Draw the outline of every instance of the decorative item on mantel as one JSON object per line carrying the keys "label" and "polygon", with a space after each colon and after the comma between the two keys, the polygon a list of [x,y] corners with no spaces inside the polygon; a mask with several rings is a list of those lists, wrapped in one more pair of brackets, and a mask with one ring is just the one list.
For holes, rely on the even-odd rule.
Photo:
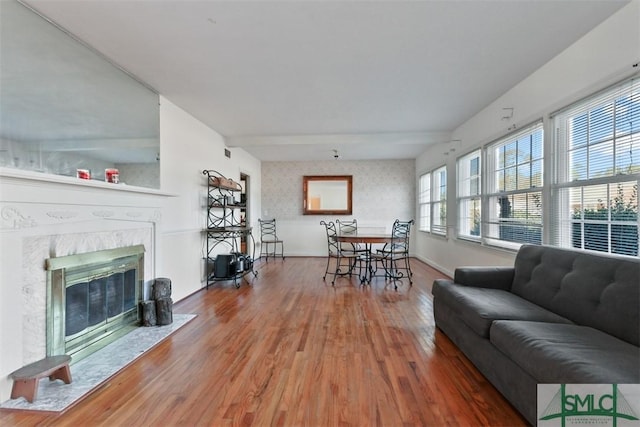
{"label": "decorative item on mantel", "polygon": [[152,287],[152,299],[141,302],[142,314],[142,326],[167,325],[173,323],[171,291],[171,280],[168,278],[155,278]]}
{"label": "decorative item on mantel", "polygon": [[115,184],[119,183],[119,170],[114,168],[108,168],[106,169],[105,170],[105,181],[111,183],[115,183]]}
{"label": "decorative item on mantel", "polygon": [[88,169],[77,169],[76,174],[77,178],[88,180],[92,179],[91,178],[91,171]]}

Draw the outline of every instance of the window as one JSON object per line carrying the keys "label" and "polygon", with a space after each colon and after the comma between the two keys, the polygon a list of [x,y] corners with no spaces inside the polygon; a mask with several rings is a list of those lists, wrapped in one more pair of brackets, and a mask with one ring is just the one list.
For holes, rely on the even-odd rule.
{"label": "window", "polygon": [[431,227],[431,173],[427,173],[420,176],[418,201],[419,205],[419,230],[424,231],[430,231]]}
{"label": "window", "polygon": [[635,78],[581,101],[554,115],[556,134],[555,148],[557,152],[554,209],[552,214],[554,226],[553,241],[556,245],[625,255],[638,256],[638,185],[640,181],[640,79]]}
{"label": "window", "polygon": [[431,231],[436,234],[446,235],[446,229],[446,165],[432,172],[433,183],[432,188],[432,224]]}
{"label": "window", "polygon": [[464,238],[479,239],[481,235],[481,150],[477,150],[460,158],[457,162],[457,180],[458,230],[458,236]]}
{"label": "window", "polygon": [[419,185],[419,214],[420,218],[419,225],[420,230],[442,235],[446,234],[446,167],[444,166],[438,169],[420,176]]}
{"label": "window", "polygon": [[487,173],[486,202],[487,214],[483,217],[485,238],[489,243],[509,247],[525,243],[542,244],[542,207],[543,165],[543,133],[542,122],[537,123],[505,137],[488,146],[486,150],[487,162]]}

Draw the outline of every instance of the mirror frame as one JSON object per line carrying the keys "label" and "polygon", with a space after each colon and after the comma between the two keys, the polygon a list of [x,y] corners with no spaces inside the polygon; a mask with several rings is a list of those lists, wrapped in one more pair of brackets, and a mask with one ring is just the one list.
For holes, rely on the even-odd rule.
{"label": "mirror frame", "polygon": [[[335,175],[319,176],[316,175],[312,176],[303,176],[303,215],[352,215],[352,175]],[[311,209],[308,205],[307,201],[308,193],[308,186],[309,182],[321,182],[324,181],[342,181],[346,183],[347,187],[347,193],[346,202],[347,208],[342,210],[338,209],[331,209],[327,210],[319,209]]]}

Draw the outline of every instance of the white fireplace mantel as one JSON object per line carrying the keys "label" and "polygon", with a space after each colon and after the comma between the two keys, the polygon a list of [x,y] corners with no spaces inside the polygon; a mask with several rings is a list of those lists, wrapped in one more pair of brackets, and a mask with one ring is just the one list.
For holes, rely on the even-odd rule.
{"label": "white fireplace mantel", "polygon": [[176,196],[156,189],[115,184],[92,180],[84,180],[71,177],[40,173],[8,168],[0,168],[0,230],[23,229],[55,224],[76,223],[99,219],[137,220],[147,222],[158,222],[161,209],[166,198]]}
{"label": "white fireplace mantel", "polygon": [[[160,197],[175,197],[176,195],[145,187],[131,186],[124,184],[116,184],[95,180],[86,180],[73,177],[29,171],[11,168],[0,167],[0,176],[2,184],[12,184],[23,185],[46,188],[54,188],[74,191],[97,192],[124,194],[128,193]],[[6,199],[6,195],[3,191],[2,200]]]}

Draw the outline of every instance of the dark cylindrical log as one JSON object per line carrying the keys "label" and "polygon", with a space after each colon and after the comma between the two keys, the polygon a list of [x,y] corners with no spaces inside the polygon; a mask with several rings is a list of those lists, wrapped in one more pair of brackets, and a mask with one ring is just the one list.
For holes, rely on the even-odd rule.
{"label": "dark cylindrical log", "polygon": [[157,322],[156,315],[156,302],[152,300],[141,301],[140,303],[142,315],[142,326],[155,326]]}
{"label": "dark cylindrical log", "polygon": [[156,300],[156,309],[157,325],[166,325],[171,324],[173,320],[172,315],[172,298],[161,298]]}
{"label": "dark cylindrical log", "polygon": [[171,280],[168,278],[155,278],[153,284],[152,297],[154,300],[158,300],[162,298],[167,298],[171,297]]}

